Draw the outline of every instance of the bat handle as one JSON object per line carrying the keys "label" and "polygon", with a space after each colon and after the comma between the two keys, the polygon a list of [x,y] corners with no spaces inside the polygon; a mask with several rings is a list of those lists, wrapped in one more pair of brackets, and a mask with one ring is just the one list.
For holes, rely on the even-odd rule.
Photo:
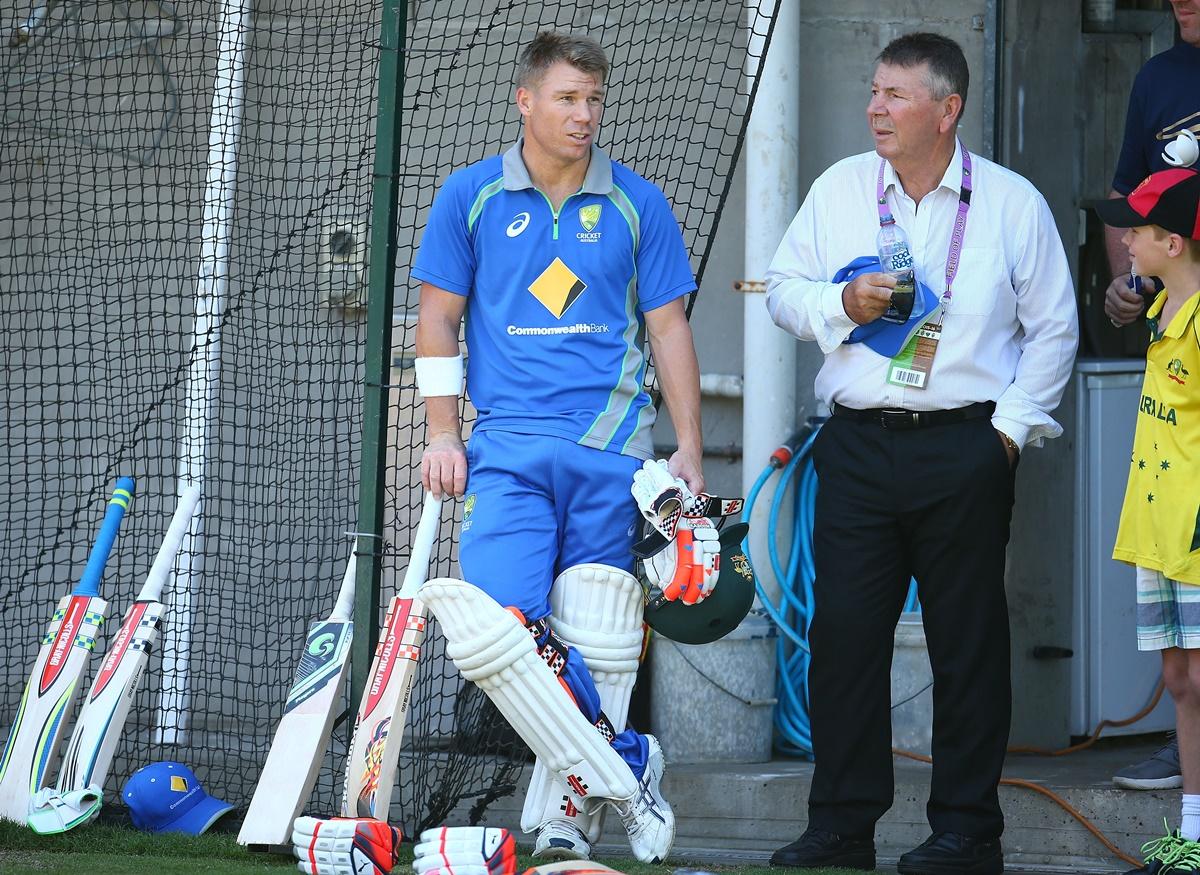
{"label": "bat handle", "polygon": [[185,536],[191,525],[198,504],[202,496],[201,487],[195,484],[189,484],[183,490],[178,499],[176,510],[147,576],[143,590],[148,593],[160,593],[163,586],[172,569]]}
{"label": "bat handle", "polygon": [[410,559],[399,595],[404,598],[412,598],[427,578],[428,568],[433,546],[440,527],[441,505],[442,499],[429,492],[426,496],[421,516],[410,554]]}
{"label": "bat handle", "polygon": [[352,549],[346,568],[337,600],[329,619],[343,622],[347,622],[351,620],[354,604],[357,558],[355,553]]}
{"label": "bat handle", "polygon": [[100,583],[104,569],[114,544],[123,518],[135,491],[135,480],[129,477],[122,477],[118,479],[107,507],[106,513],[83,573],[75,590],[75,594],[90,597],[98,596]]}

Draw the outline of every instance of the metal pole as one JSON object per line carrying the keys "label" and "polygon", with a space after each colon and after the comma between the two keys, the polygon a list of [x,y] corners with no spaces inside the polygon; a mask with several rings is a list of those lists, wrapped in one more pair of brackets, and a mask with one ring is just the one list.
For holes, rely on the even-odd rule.
{"label": "metal pole", "polygon": [[[236,196],[237,154],[242,119],[245,61],[245,40],[251,7],[251,0],[226,0],[219,13],[219,40],[210,119],[207,181],[204,200],[192,350],[185,393],[185,431],[180,447],[178,496],[192,483],[205,488],[208,441],[220,371],[222,322],[229,281],[229,256]],[[203,584],[203,507],[202,503],[181,545],[178,571],[170,585],[172,621],[164,632],[163,684],[155,734],[155,743],[186,744],[190,713],[190,645],[193,617],[192,596]]]}
{"label": "metal pole", "polygon": [[[778,11],[748,128],[745,155],[746,179],[744,315],[743,367],[744,378],[742,494],[747,494],[774,450],[796,427],[796,341],[772,323],[765,307],[763,277],[783,235],[799,207],[799,111],[800,105],[799,0],[783,0]],[[751,551],[758,560],[755,571],[774,602],[780,588],[766,559],[770,500],[758,501],[751,522]],[[748,66],[762,53],[766,35],[750,33]],[[770,15],[774,4],[768,0],[749,0],[749,15]],[[779,523],[790,532],[791,513]]]}
{"label": "metal pole", "polygon": [[1000,164],[1003,160],[1005,73],[1004,59],[1005,47],[1005,5],[1003,0],[987,0],[984,31],[984,82],[982,107],[983,117],[983,140],[981,147],[985,156]]}
{"label": "metal pole", "polygon": [[398,210],[398,182],[403,86],[403,56],[407,19],[406,0],[384,0],[381,14],[378,106],[372,193],[367,336],[364,372],[364,396],[359,518],[355,551],[358,558],[354,616],[355,633],[351,654],[351,702],[358,702],[364,689],[379,629],[379,590],[385,490],[388,388],[391,361],[395,271],[397,249],[395,228]]}

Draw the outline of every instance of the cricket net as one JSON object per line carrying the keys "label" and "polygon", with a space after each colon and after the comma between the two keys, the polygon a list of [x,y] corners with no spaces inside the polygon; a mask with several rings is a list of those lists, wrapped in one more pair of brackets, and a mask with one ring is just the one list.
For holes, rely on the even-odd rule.
{"label": "cricket net", "polygon": [[[4,95],[0,148],[0,463],[8,474],[8,498],[0,504],[0,733],[10,725],[52,606],[77,579],[115,476],[136,476],[138,493],[103,582],[112,629],[140,586],[174,507],[178,477],[203,482],[202,514],[168,586],[161,658],[152,660],[108,779],[106,813],[120,815],[117,792],[134,769],[157,760],[179,760],[195,770],[210,793],[243,808],[248,803],[291,682],[307,625],[331,609],[357,525],[366,313],[374,132],[378,105],[379,3],[369,2],[0,0],[0,73]],[[768,35],[773,14],[734,2],[533,3],[492,0],[411,0],[407,3],[399,205],[382,601],[395,594],[420,509],[419,462],[425,427],[411,372],[417,289],[408,274],[437,185],[451,170],[505,149],[520,133],[511,80],[520,47],[542,28],[589,33],[608,49],[612,70],[600,143],[612,156],[657,183],[674,204],[696,273],[701,276],[734,170],[761,57],[746,57],[750,34]],[[433,640],[417,677],[393,815],[409,836],[459,810],[471,818],[513,787],[525,754],[474,689],[465,689]],[[336,809],[351,719],[339,722],[308,811],[328,814]],[[447,525],[435,550],[430,575],[454,573],[458,539]]]}

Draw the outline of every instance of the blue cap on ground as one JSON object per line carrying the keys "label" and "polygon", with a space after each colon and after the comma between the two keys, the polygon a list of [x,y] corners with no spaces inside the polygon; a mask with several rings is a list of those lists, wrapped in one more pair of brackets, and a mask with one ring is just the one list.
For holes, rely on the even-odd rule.
{"label": "blue cap on ground", "polygon": [[[856,326],[844,343],[863,343],[876,352],[888,358],[892,358],[899,353],[922,323],[932,316],[940,303],[937,295],[925,284],[918,280],[916,297],[910,318],[902,324],[885,321],[880,318],[864,325]],[[882,271],[879,259],[874,256],[864,256],[855,259],[838,271],[831,280],[836,283],[847,282],[864,273]]]}
{"label": "blue cap on ground", "polygon": [[183,832],[194,835],[201,835],[221,816],[234,807],[205,793],[194,773],[187,767],[177,762],[166,761],[147,765],[133,774],[126,783],[121,796],[130,809],[134,827],[151,832]]}

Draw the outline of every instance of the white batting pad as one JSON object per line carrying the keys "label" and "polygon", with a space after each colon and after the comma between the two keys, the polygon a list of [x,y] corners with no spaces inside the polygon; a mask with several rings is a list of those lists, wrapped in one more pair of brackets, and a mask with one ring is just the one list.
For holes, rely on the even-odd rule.
{"label": "white batting pad", "polygon": [[555,674],[541,658],[529,630],[514,615],[477,588],[459,579],[437,578],[424,583],[418,596],[434,613],[447,640],[446,652],[465,678],[479,685],[538,758],[572,788],[586,810],[595,810],[608,800],[630,800],[639,787],[627,765],[579,710]]}
{"label": "white batting pad", "polygon": [[[577,649],[584,660],[595,683],[603,710],[618,733],[625,728],[642,646],[644,595],[642,585],[630,573],[602,564],[581,564],[560,573],[551,590],[551,628],[571,647]],[[521,829],[530,834],[551,820],[565,820],[574,824],[593,844],[598,840],[603,820],[603,809],[595,814],[583,813],[565,782],[547,770],[540,758],[536,762],[522,812]]]}

